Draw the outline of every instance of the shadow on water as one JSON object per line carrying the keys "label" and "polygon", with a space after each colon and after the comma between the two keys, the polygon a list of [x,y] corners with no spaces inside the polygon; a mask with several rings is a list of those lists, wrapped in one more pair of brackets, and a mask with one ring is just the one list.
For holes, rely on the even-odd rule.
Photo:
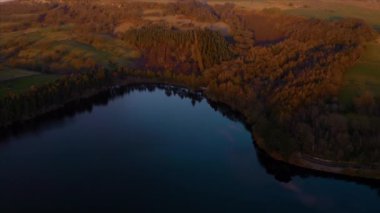
{"label": "shadow on water", "polygon": [[[105,106],[111,101],[135,91],[148,91],[152,92],[157,89],[164,90],[167,96],[177,96],[183,99],[191,99],[192,104],[195,105],[205,99],[201,91],[194,91],[181,87],[159,84],[140,84],[124,87],[114,88],[100,93],[92,97],[73,102],[66,104],[64,108],[48,113],[29,121],[15,124],[7,128],[0,129],[0,145],[5,144],[11,138],[15,138],[29,134],[36,134],[47,129],[52,129],[64,126],[67,121],[74,118],[77,114],[86,113],[91,113],[94,106]],[[365,185],[377,191],[378,196],[380,196],[380,181],[361,178],[356,178],[316,171],[295,166],[276,160],[272,158],[262,150],[255,145],[254,141],[252,137],[253,147],[256,151],[257,159],[261,166],[265,169],[266,173],[272,175],[278,182],[287,183],[291,182],[293,178],[298,177],[303,178],[316,177],[340,180],[342,181],[353,182],[357,184]],[[231,120],[241,122],[245,127],[247,131],[250,131],[250,127],[244,120],[244,116],[238,112],[233,110],[225,104],[206,99],[209,105],[216,111]]]}
{"label": "shadow on water", "polygon": [[182,99],[186,98],[190,98],[193,105],[203,100],[203,95],[199,92],[194,92],[184,88],[159,84],[140,84],[126,87],[117,87],[101,92],[94,96],[87,98],[67,103],[64,107],[42,115],[30,120],[13,124],[12,126],[4,128],[0,128],[0,144],[5,143],[11,138],[15,138],[29,134],[37,134],[42,131],[57,128],[65,125],[66,122],[74,118],[77,114],[86,113],[92,113],[93,107],[100,106],[105,106],[114,99],[123,97],[123,96],[135,91],[147,91],[152,92],[158,89],[165,90],[165,94],[168,96],[176,95]]}

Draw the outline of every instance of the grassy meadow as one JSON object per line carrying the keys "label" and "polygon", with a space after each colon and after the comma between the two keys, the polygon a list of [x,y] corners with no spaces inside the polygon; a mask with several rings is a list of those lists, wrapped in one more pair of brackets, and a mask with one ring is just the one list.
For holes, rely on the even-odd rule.
{"label": "grassy meadow", "polygon": [[[120,66],[128,66],[130,59],[139,56],[124,41],[117,39],[109,35],[95,34],[86,34],[82,32],[73,31],[73,25],[65,25],[53,27],[36,26],[26,27],[21,27],[33,14],[17,14],[0,22],[0,47],[1,51],[0,58],[5,59],[0,68],[0,98],[11,92],[18,93],[28,89],[32,86],[42,85],[53,81],[66,73],[73,71],[79,72],[99,66],[111,68],[112,64]],[[52,69],[62,71],[56,72],[51,72]]]}
{"label": "grassy meadow", "polygon": [[365,20],[368,23],[375,27],[380,27],[380,11],[378,10],[366,9],[358,7],[352,5],[348,5],[333,3],[323,3],[320,5],[316,5],[310,4],[312,5],[305,4],[305,7],[292,8],[284,10],[285,13],[291,15],[295,15],[308,17],[312,17],[322,19],[329,19],[331,20],[340,18],[349,17],[361,19]]}
{"label": "grassy meadow", "polygon": [[13,80],[19,78],[35,75],[39,74],[39,73],[27,70],[10,68],[0,68],[0,82],[8,81],[9,80]]}
{"label": "grassy meadow", "polygon": [[364,53],[359,60],[358,63],[348,70],[345,74],[344,85],[341,91],[340,97],[343,102],[347,104],[351,104],[354,98],[361,94],[365,91],[370,91],[375,97],[380,98],[380,42],[372,42],[367,45]]}
{"label": "grassy meadow", "polygon": [[15,78],[10,80],[0,81],[0,98],[5,96],[6,95],[11,92],[14,93],[20,93],[28,89],[33,86],[37,86],[49,83],[54,81],[59,78],[59,75],[45,74],[33,74],[33,75]]}

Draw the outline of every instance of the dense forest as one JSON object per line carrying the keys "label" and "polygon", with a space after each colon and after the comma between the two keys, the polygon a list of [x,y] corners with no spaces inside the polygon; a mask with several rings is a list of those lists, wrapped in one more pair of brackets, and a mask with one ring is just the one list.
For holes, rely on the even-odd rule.
{"label": "dense forest", "polygon": [[[66,48],[47,48],[38,60],[21,53],[25,47],[38,43],[38,38],[21,36],[11,42],[0,42],[1,63],[6,66],[26,68],[48,73],[59,73],[63,77],[50,84],[32,87],[22,94],[11,93],[0,100],[0,119],[4,125],[32,116],[35,111],[43,111],[92,91],[119,83],[130,77],[152,79],[156,81],[185,85],[195,89],[203,88],[208,98],[225,103],[245,116],[257,140],[263,141],[261,146],[279,159],[288,159],[299,153],[339,162],[360,163],[378,168],[380,161],[380,102],[369,90],[359,96],[348,106],[340,102],[337,97],[341,87],[344,72],[357,61],[363,50],[365,42],[375,38],[375,32],[363,21],[355,19],[321,20],[251,11],[239,11],[232,3],[212,6],[196,1],[162,4],[112,1],[108,4],[85,0],[64,2],[31,4],[26,1],[3,4],[2,20],[16,21],[20,24],[2,27],[2,33],[15,33],[29,29],[68,28],[73,35],[70,39],[85,46],[85,51],[72,56]],[[216,30],[196,28],[185,30],[159,23],[151,23],[143,19],[145,8],[162,10],[164,15],[178,14],[200,22],[223,22],[230,26],[230,33],[226,37]],[[108,51],[110,57],[101,64],[95,57],[82,57],[94,49]],[[122,33],[115,33],[115,29],[125,18],[137,23]],[[138,52],[126,64],[116,59],[126,56],[126,49]],[[116,52],[116,48],[107,48],[104,43],[118,41],[117,46],[123,49]],[[13,14],[33,14],[30,19],[20,21]]]}
{"label": "dense forest", "polygon": [[155,65],[157,68],[161,67],[175,71],[187,72],[188,73],[195,72],[198,70],[202,71],[215,65],[232,58],[232,53],[229,48],[228,44],[225,40],[219,33],[209,30],[202,30],[180,31],[167,29],[160,27],[150,26],[150,27],[138,29],[133,29],[125,33],[122,38],[124,40],[140,49],[145,60],[146,60],[145,65],[147,67]]}

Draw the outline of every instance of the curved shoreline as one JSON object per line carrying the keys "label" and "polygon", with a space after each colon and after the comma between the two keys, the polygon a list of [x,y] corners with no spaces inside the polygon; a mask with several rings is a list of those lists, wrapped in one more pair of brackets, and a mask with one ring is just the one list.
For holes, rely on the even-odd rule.
{"label": "curved shoreline", "polygon": [[[306,154],[300,153],[293,153],[290,157],[286,158],[279,153],[273,151],[269,149],[265,143],[265,141],[255,129],[253,125],[248,123],[248,124],[251,129],[250,131],[253,136],[255,145],[269,156],[275,160],[306,169],[332,174],[341,175],[349,177],[358,178],[362,178],[376,180],[380,180],[380,165],[372,166],[343,162],[338,162],[319,158],[311,156]],[[246,115],[242,114],[244,116],[244,120],[246,120]],[[228,106],[230,104],[222,102]],[[207,94],[205,98],[209,98]]]}
{"label": "curved shoreline", "polygon": [[[293,153],[289,158],[285,158],[279,153],[273,151],[268,148],[260,134],[257,132],[252,124],[246,123],[245,115],[238,111],[244,117],[244,121],[250,128],[250,132],[254,138],[253,142],[257,147],[265,152],[269,156],[275,160],[280,161],[295,166],[316,171],[356,178],[362,178],[376,180],[380,180],[380,165],[368,166],[352,163],[338,162],[319,158],[301,153]],[[41,111],[35,113],[31,116],[26,117],[21,120],[14,121],[6,124],[0,124],[0,128],[8,128],[20,123],[35,119],[48,113],[56,111],[63,108],[68,104],[73,102],[92,97],[102,92],[107,91],[115,87],[126,87],[136,85],[152,84],[158,85],[160,84],[186,88],[194,91],[184,84],[180,84],[161,80],[137,77],[127,77],[127,78],[119,82],[115,85],[89,91],[87,91],[83,94],[77,97],[74,97],[61,105],[51,106]],[[229,107],[230,105],[219,100],[211,98],[209,94],[203,92],[203,96],[209,100],[222,103]],[[195,91],[204,91],[204,89],[199,89]]]}
{"label": "curved shoreline", "polygon": [[368,167],[358,164],[351,164],[354,166],[347,166],[346,163],[333,161],[325,159],[320,159],[316,160],[309,157],[302,153],[295,153],[291,155],[287,160],[279,154],[271,152],[266,146],[264,140],[255,134],[255,132],[251,132],[254,135],[255,141],[258,147],[275,160],[290,164],[291,165],[303,168],[321,172],[332,174],[341,175],[349,177],[358,178],[363,178],[367,179],[380,180],[380,169],[359,168],[362,167]]}

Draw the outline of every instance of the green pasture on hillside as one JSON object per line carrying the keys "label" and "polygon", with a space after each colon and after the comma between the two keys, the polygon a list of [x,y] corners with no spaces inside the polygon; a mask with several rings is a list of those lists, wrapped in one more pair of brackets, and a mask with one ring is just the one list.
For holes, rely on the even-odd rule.
{"label": "green pasture on hillside", "polygon": [[370,91],[376,97],[380,97],[380,43],[376,42],[372,42],[367,45],[364,53],[356,65],[355,65],[347,71],[344,76],[344,85],[341,91],[340,97],[342,101],[347,104],[352,103],[353,99],[365,91]]}
{"label": "green pasture on hillside", "polygon": [[34,75],[25,77],[17,78],[12,80],[4,81],[0,82],[0,97],[4,97],[5,96],[10,92],[16,93],[20,93],[28,89],[32,86],[38,86],[52,82],[59,78],[59,76],[58,75],[38,74],[39,75]]}

